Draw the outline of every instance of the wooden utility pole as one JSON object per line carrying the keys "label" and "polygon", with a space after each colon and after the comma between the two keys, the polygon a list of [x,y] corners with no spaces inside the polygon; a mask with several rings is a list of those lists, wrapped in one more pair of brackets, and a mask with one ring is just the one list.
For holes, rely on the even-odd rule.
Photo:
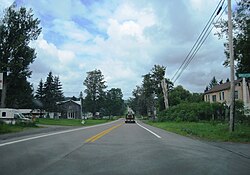
{"label": "wooden utility pole", "polygon": [[161,85],[163,92],[164,97],[165,109],[168,109],[169,108],[168,97],[167,82],[166,84],[165,78],[161,81]]}
{"label": "wooden utility pole", "polygon": [[235,98],[235,92],[234,75],[234,60],[233,43],[232,26],[232,15],[231,4],[231,0],[228,0],[228,34],[229,42],[230,60],[230,80],[231,78],[230,87],[231,94],[230,107],[230,114],[229,127],[229,131],[232,132],[234,131],[234,116]]}

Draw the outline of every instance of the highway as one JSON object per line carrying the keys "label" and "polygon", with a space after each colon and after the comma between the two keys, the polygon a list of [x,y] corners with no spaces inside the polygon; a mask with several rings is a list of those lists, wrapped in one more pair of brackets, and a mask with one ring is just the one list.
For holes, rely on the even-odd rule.
{"label": "highway", "polygon": [[[221,147],[219,145],[182,136],[153,127],[139,122],[135,124],[125,124],[123,119],[106,124],[97,126],[76,128],[59,131],[11,138],[4,140],[0,140],[0,175],[86,175],[90,174],[115,175],[131,175],[135,174],[142,175],[173,175],[177,174],[198,175],[204,174],[222,175],[250,175],[250,159],[249,155]],[[245,144],[244,147],[250,151],[250,145]]]}

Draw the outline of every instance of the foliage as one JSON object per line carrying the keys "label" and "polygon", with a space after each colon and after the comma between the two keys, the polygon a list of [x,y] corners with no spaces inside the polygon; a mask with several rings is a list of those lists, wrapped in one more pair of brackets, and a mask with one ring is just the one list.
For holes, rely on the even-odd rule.
{"label": "foliage", "polygon": [[173,83],[168,79],[164,79],[166,67],[158,65],[154,65],[154,66],[149,73],[142,76],[143,77],[142,84],[141,86],[137,86],[133,91],[133,98],[130,99],[130,106],[137,114],[142,115],[146,115],[149,113],[153,114],[154,111],[157,106],[158,110],[162,110],[165,108],[164,104],[163,91],[162,93],[161,81],[164,80],[167,82],[168,86],[168,90],[172,89],[173,85]]}
{"label": "foliage", "polygon": [[164,120],[173,121],[194,121],[205,120],[209,121],[210,120],[225,120],[225,114],[224,105],[219,103],[212,103],[203,102],[199,103],[182,103],[175,106],[169,108],[169,109],[162,112],[158,116],[160,121],[166,121]]}
{"label": "foliage", "polygon": [[115,116],[123,115],[125,110],[124,100],[123,99],[122,100],[123,96],[122,92],[120,88],[113,88],[109,90],[108,90],[106,94],[105,101],[105,110],[107,115],[110,116],[112,115]]}
{"label": "foliage", "polygon": [[[30,108],[32,99],[32,86],[27,81],[27,77],[31,76],[31,72],[29,66],[34,60],[36,56],[34,49],[29,46],[30,41],[36,40],[42,30],[39,26],[40,21],[33,16],[31,8],[30,11],[23,7],[17,9],[15,4],[7,8],[3,17],[0,21],[0,72],[3,72],[4,76],[4,86],[2,91],[1,104],[2,107],[8,106],[7,107],[25,108]],[[6,96],[9,98],[6,100]]]}
{"label": "foliage", "polygon": [[165,130],[177,133],[183,135],[187,136],[203,138],[203,139],[215,141],[221,141],[240,142],[250,142],[250,129],[249,125],[241,124],[237,123],[235,129],[236,130],[232,133],[228,132],[228,123],[220,122],[152,122],[148,121],[147,123],[153,126],[164,129]]}
{"label": "foliage", "polygon": [[58,76],[53,76],[53,73],[50,71],[48,75],[44,84],[43,85],[42,79],[40,82],[37,89],[35,97],[38,100],[43,104],[40,106],[39,107],[48,111],[53,112],[58,111],[58,109],[56,103],[60,101],[64,100],[64,97],[62,89],[62,85]]}
{"label": "foliage", "polygon": [[[250,2],[247,0],[240,0],[237,4],[237,6],[233,12],[232,11],[233,32],[233,41],[234,55],[235,59],[237,62],[236,70],[236,74],[243,73],[249,73],[250,71],[250,51],[249,53],[250,47]],[[227,36],[228,27],[227,20],[222,20],[215,26],[221,30],[216,34],[221,38],[224,36]],[[229,66],[229,48],[228,43],[224,43],[225,49],[225,53],[227,57],[227,59],[224,64],[225,66]]]}
{"label": "foliage", "polygon": [[[159,121],[187,121],[191,122],[204,121],[228,121],[229,117],[228,112],[229,112],[228,108],[225,104],[217,103],[200,102],[198,103],[181,103],[175,106],[170,107],[168,110],[163,111],[159,113],[158,118]],[[239,101],[236,101],[235,110],[235,118],[236,122],[238,122],[250,125],[250,119],[249,117],[244,115],[244,109],[243,102]]]}
{"label": "foliage", "polygon": [[107,86],[105,85],[104,76],[103,76],[101,71],[99,70],[92,70],[94,71],[87,72],[87,76],[83,83],[86,87],[85,91],[86,95],[84,102],[85,110],[93,113],[94,116],[96,112],[100,112],[100,111],[103,106],[103,105],[105,98],[105,90]]}
{"label": "foliage", "polygon": [[194,103],[195,102],[202,102],[203,100],[203,94],[195,93],[191,93],[187,90],[183,88],[183,87],[179,85],[179,86],[176,87],[169,91],[169,102],[170,106],[174,106],[184,102]]}

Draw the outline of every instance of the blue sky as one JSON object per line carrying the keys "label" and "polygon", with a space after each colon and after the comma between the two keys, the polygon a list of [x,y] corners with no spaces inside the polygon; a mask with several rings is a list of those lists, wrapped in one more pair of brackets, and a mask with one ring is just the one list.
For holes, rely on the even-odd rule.
{"label": "blue sky", "polygon": [[[171,78],[183,61],[205,25],[216,6],[219,0],[164,0],[76,0],[17,0],[17,4],[33,9],[35,16],[41,20],[42,32],[38,39],[30,44],[32,47],[36,48],[37,56],[36,60],[30,67],[33,72],[32,76],[30,80],[33,83],[35,90],[40,79],[45,80],[49,71],[52,71],[54,75],[59,76],[62,83],[65,96],[79,96],[80,91],[84,91],[83,81],[86,77],[86,72],[96,69],[101,69],[107,83],[108,89],[113,88],[121,88],[125,99],[129,97],[136,85],[140,85],[142,81],[142,75],[147,74],[156,63],[167,67],[166,77]],[[223,41],[218,39],[214,34],[210,34],[207,40],[189,66],[175,84],[175,86],[180,85],[192,92],[202,92],[214,75],[218,80],[229,78],[229,69],[222,66],[225,59]],[[1,0],[0,8],[1,12],[13,2],[13,0]]]}

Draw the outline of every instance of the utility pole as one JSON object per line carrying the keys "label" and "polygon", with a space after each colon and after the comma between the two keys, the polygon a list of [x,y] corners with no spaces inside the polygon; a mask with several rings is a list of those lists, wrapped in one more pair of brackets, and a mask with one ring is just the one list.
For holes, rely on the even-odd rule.
{"label": "utility pole", "polygon": [[230,77],[231,81],[230,84],[231,97],[230,106],[230,116],[229,127],[229,131],[232,132],[234,131],[234,116],[235,98],[235,92],[234,75],[234,61],[233,44],[232,27],[232,13],[231,4],[231,0],[228,0],[228,34],[229,42],[230,60]]}
{"label": "utility pole", "polygon": [[169,107],[168,98],[168,94],[167,85],[165,79],[165,78],[161,81],[161,85],[163,92],[164,97],[165,109],[168,109]]}

